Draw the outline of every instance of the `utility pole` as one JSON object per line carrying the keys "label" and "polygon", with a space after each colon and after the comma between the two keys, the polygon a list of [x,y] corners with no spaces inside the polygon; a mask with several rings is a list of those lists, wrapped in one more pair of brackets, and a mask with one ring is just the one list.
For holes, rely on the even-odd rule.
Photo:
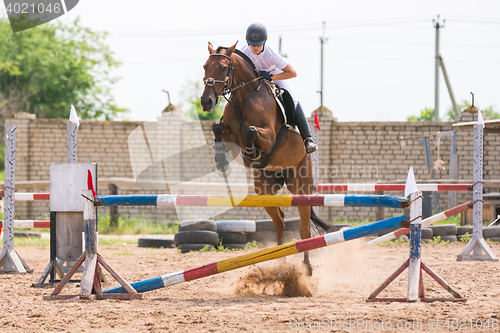
{"label": "utility pole", "polygon": [[322,22],[323,26],[323,33],[321,38],[320,36],[321,54],[321,72],[320,91],[317,92],[320,93],[320,106],[323,107],[323,88],[324,68],[324,56],[323,47],[327,40],[327,38],[325,38],[325,21]]}
{"label": "utility pole", "polygon": [[434,27],[436,29],[435,46],[435,97],[434,120],[439,122],[439,72],[440,62],[439,39],[439,29],[444,27],[445,19],[440,25],[439,18],[439,14],[436,20],[433,19]]}

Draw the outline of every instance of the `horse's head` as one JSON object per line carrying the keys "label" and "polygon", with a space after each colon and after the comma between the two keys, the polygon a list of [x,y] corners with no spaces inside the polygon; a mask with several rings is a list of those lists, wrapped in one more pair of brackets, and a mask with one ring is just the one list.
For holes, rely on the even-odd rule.
{"label": "horse's head", "polygon": [[237,43],[227,49],[219,47],[217,50],[214,50],[211,43],[209,43],[208,48],[210,56],[204,65],[205,75],[203,79],[205,87],[201,99],[201,104],[205,112],[209,112],[214,110],[218,101],[218,97],[222,95],[223,91],[231,86],[234,74],[234,67],[231,55],[235,49]]}

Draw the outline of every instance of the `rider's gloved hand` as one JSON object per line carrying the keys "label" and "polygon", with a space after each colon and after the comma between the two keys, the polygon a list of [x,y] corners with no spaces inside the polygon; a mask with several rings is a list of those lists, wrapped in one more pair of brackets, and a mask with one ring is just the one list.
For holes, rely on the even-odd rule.
{"label": "rider's gloved hand", "polygon": [[259,76],[265,79],[266,80],[272,81],[271,80],[273,75],[269,72],[262,70],[259,71]]}

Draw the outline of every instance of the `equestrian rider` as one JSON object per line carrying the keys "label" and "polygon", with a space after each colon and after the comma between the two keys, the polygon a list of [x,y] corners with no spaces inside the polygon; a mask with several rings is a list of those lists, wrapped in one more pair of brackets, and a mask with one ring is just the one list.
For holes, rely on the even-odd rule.
{"label": "equestrian rider", "polygon": [[317,150],[317,145],[311,137],[309,126],[300,103],[294,96],[291,84],[286,80],[297,76],[296,71],[281,55],[265,45],[267,38],[267,30],[263,24],[255,23],[248,27],[246,34],[247,45],[241,48],[241,51],[247,55],[252,61],[262,77],[267,80],[272,80],[282,89],[287,90],[292,97],[295,107],[295,120],[304,141],[306,153],[309,154]]}

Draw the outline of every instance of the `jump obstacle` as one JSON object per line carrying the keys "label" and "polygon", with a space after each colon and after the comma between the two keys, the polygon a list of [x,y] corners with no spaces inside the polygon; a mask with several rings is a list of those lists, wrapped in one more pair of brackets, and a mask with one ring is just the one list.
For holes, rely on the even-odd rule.
{"label": "jump obstacle", "polygon": [[[399,226],[408,224],[405,217],[401,216],[345,230],[339,231],[262,250],[249,254],[238,256],[234,258],[163,275],[149,279],[131,283],[131,287],[139,293],[150,291],[232,270],[262,262],[324,247],[366,236]],[[412,244],[411,242],[410,259],[402,266],[410,267],[408,297],[403,301],[415,301],[418,297],[423,301],[464,300],[457,292],[427,266],[420,262],[421,218],[421,203],[422,199],[421,192],[417,191],[410,196],[411,207],[410,205],[411,234]],[[448,298],[433,299],[425,298],[423,289],[422,270],[426,272],[448,290],[456,298],[446,299]],[[470,207],[465,204],[438,215],[426,222],[434,222],[443,216]],[[121,294],[128,291],[125,287],[116,287],[103,291],[104,294]],[[382,291],[389,282],[388,282],[371,295],[368,301],[379,301],[374,297]],[[415,280],[417,288],[417,297],[414,296]],[[403,299],[383,299],[391,301]],[[102,203],[96,201],[96,206]],[[400,268],[398,275],[402,272]]]}
{"label": "jump obstacle", "polygon": [[[400,216],[349,229],[334,232],[319,236],[261,250],[256,252],[217,262],[176,272],[137,282],[131,283],[131,286],[139,293],[146,292],[184,282],[190,281],[247,266],[279,258],[336,244],[371,235],[380,232],[401,226],[406,220],[404,216]],[[122,287],[116,287],[104,291],[105,294],[123,293],[126,290]]]}

